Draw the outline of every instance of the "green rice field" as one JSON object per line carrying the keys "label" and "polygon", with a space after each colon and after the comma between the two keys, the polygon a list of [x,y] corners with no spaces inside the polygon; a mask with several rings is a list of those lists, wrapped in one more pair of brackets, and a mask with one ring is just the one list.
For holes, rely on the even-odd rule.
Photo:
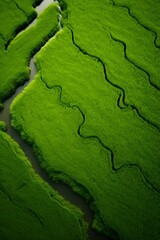
{"label": "green rice field", "polygon": [[[31,70],[28,65],[33,56],[37,72],[33,79],[14,99],[10,107],[11,123],[23,140],[31,146],[40,166],[54,182],[62,182],[69,186],[77,195],[83,197],[94,213],[92,228],[99,233],[99,238],[127,240],[160,240],[160,16],[160,0],[142,0],[138,1],[128,0],[86,0],[82,1],[60,0],[50,4],[38,17],[34,8],[43,1],[1,0],[0,5],[0,103],[1,111],[5,111],[5,101],[12,95],[19,85],[30,79]],[[80,209],[67,201],[35,172],[29,161],[20,147],[7,132],[7,127],[4,121],[0,121],[0,239],[5,240],[21,239],[66,240],[92,239],[88,234],[88,226]],[[36,18],[36,23],[29,25]]]}

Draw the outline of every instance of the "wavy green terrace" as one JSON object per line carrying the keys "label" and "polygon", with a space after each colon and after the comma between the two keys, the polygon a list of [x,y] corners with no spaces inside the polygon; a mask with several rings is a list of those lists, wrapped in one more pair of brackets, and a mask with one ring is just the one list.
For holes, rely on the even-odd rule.
{"label": "wavy green terrace", "polygon": [[[88,0],[80,1],[62,0],[49,6],[38,18],[36,24],[27,28],[15,37],[15,29],[31,19],[31,13],[35,14],[31,6],[37,2],[28,1],[27,7],[20,5],[20,1],[11,1],[13,6],[19,14],[8,30],[0,35],[1,50],[0,55],[2,61],[0,67],[0,100],[1,104],[16,88],[20,84],[29,78],[29,70],[28,65],[31,58],[37,51],[35,62],[37,69],[37,73],[34,79],[14,100],[10,109],[12,120],[12,125],[26,142],[31,145],[40,165],[54,181],[61,181],[67,184],[78,194],[85,198],[95,214],[92,228],[112,239],[131,240],[155,240],[160,239],[160,116],[160,20],[160,2],[157,0],[153,2],[141,0],[136,2],[132,0]],[[2,212],[0,234],[7,239],[12,232],[16,235],[25,226],[21,236],[28,231],[27,227],[31,217],[34,235],[30,239],[56,239],[87,239],[86,228],[81,212],[66,202],[35,174],[21,150],[6,133],[0,131],[0,148],[2,172],[1,177],[1,189]],[[21,226],[14,222],[16,215],[23,219]],[[11,17],[8,6],[10,1],[3,1],[6,8],[6,13]],[[43,229],[43,225],[47,226],[47,238]],[[27,14],[27,21],[24,17],[20,8]],[[0,128],[5,130],[5,124],[0,122]],[[10,233],[5,227],[9,225]],[[9,40],[5,42],[6,34]],[[30,194],[33,200],[29,199]]]}

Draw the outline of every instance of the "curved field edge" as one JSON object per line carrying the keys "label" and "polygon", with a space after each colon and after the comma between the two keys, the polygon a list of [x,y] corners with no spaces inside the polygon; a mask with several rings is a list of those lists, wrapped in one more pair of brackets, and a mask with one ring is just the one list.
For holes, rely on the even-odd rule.
{"label": "curved field edge", "polygon": [[[30,70],[28,66],[30,60],[36,52],[40,50],[43,45],[57,32],[59,28],[58,23],[59,10],[57,4],[53,3],[48,7],[44,11],[38,18],[36,24],[27,28],[21,32],[13,39],[9,45],[7,50],[1,50],[0,57],[4,61],[1,63],[0,72],[0,108],[2,108],[4,102],[16,89],[20,85],[25,81],[29,80]],[[52,17],[52,21],[48,21],[51,19]]]}
{"label": "curved field edge", "polygon": [[1,165],[0,184],[0,203],[1,201],[0,235],[2,239],[9,239],[12,235],[12,239],[52,239],[52,238],[61,240],[65,236],[67,240],[74,239],[82,240],[87,239],[87,226],[83,219],[82,212],[68,202],[66,201],[34,172],[28,160],[16,142],[11,139],[6,133],[0,131],[0,141],[1,145],[0,160]]}

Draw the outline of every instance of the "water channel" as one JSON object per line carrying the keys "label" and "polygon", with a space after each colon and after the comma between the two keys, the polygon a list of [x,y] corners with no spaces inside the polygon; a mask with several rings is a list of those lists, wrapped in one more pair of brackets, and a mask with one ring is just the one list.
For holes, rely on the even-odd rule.
{"label": "water channel", "polygon": [[[85,221],[88,223],[89,227],[88,233],[89,237],[90,240],[108,240],[110,239],[98,233],[91,228],[91,227],[93,220],[94,214],[91,210],[89,206],[84,199],[75,193],[74,192],[70,187],[63,183],[57,183],[50,179],[45,171],[41,168],[39,163],[34,154],[30,145],[23,141],[20,136],[11,125],[10,106],[12,102],[17,95],[22,92],[25,87],[33,80],[36,73],[36,67],[34,63],[34,56],[30,61],[30,66],[29,66],[31,70],[30,75],[30,80],[26,82],[25,83],[25,84],[17,88],[14,94],[8,99],[4,102],[4,108],[1,110],[0,115],[0,121],[4,121],[6,123],[7,127],[7,133],[18,143],[25,154],[30,161],[32,165],[33,168],[38,175],[57,191],[62,196],[68,201],[74,205],[81,209],[84,214]],[[38,16],[49,4],[53,3],[53,0],[44,0],[40,5],[36,7],[36,12],[37,10]],[[35,24],[36,20],[35,18],[35,20],[28,26]],[[60,28],[61,30],[60,19],[61,21],[61,16],[59,18],[59,22]]]}

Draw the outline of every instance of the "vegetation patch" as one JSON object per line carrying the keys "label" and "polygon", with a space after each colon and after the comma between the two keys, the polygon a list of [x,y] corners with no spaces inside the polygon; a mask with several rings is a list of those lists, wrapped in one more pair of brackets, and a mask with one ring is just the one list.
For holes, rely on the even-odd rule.
{"label": "vegetation patch", "polygon": [[[36,24],[27,28],[26,30],[18,34],[10,43],[6,51],[3,47],[0,51],[1,66],[0,69],[0,103],[2,103],[6,98],[10,96],[17,86],[21,84],[25,81],[29,79],[30,70],[28,66],[29,66],[29,62],[31,58],[44,44],[49,38],[55,34],[58,29],[58,9],[57,4],[51,4],[38,18]],[[8,28],[4,23],[3,28]],[[8,6],[6,3],[6,8]],[[17,16],[18,20],[20,18]]]}
{"label": "vegetation patch", "polygon": [[[65,182],[88,201],[95,212],[95,217],[93,226],[97,231],[102,232],[114,239],[141,240],[156,240],[160,238],[160,150],[159,146],[160,140],[160,60],[159,27],[160,1],[155,1],[154,12],[151,1],[115,0],[94,1],[88,0],[80,1],[60,0],[61,11],[58,8],[58,4],[51,5],[39,18],[36,25],[27,29],[10,42],[8,49],[4,51],[5,43],[4,35],[0,35],[0,44],[2,48],[0,55],[3,62],[0,69],[5,80],[0,81],[0,103],[4,100],[15,87],[29,77],[28,63],[31,57],[50,36],[57,32],[58,26],[63,28],[39,51],[36,57],[36,64],[38,72],[34,79],[14,101],[11,107],[12,123],[24,140],[31,144],[36,155],[41,165],[52,179]],[[19,196],[16,192],[26,191],[26,185],[21,187],[19,191],[15,191],[23,181],[17,177],[13,185],[8,183],[10,178],[4,172],[2,182],[2,200],[4,196],[9,203],[13,202],[27,208],[36,221],[33,223],[43,228],[44,221],[49,228],[51,224],[42,218],[49,217],[50,212],[46,211],[43,217],[44,209],[31,203],[26,192]],[[83,223],[78,212],[74,214],[76,221],[72,217],[72,208],[67,207],[63,209],[61,200],[59,206],[55,211],[63,211],[69,208],[69,220],[66,226],[59,236],[66,239],[65,230],[69,225],[68,239],[82,239],[86,237]],[[10,159],[10,154],[15,154],[16,158],[23,155],[10,144],[4,145],[5,141],[12,142],[5,133],[0,133],[4,136],[2,143],[2,159]],[[35,182],[37,189],[50,189],[30,171],[30,175],[34,175]],[[66,216],[64,212],[56,223],[58,235]],[[25,9],[18,0],[16,2],[20,8]],[[29,189],[33,194],[33,198],[36,199],[35,191]],[[42,201],[52,202],[44,199],[46,195],[43,193]],[[20,168],[13,173],[20,175]],[[4,125],[0,124],[0,128],[4,130]],[[32,0],[28,6],[34,5]],[[27,176],[24,171],[23,179]],[[7,146],[10,150],[3,150]],[[77,226],[81,227],[78,233]],[[41,199],[39,191],[37,196]],[[2,229],[0,233],[7,231]],[[51,235],[47,235],[49,240]],[[31,189],[34,185],[30,184]]]}

